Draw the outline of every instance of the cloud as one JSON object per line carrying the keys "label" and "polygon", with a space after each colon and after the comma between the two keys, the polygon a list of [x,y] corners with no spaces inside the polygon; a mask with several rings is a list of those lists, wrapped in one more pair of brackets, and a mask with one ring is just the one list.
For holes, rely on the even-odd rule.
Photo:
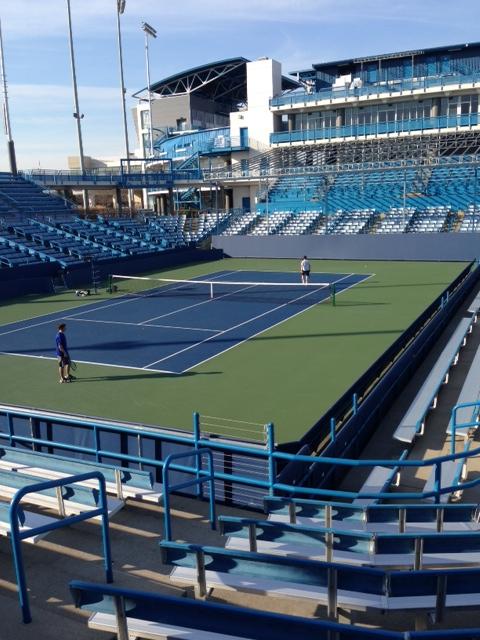
{"label": "cloud", "polygon": [[[139,32],[141,21],[146,20],[158,30],[159,38],[163,34],[213,29],[220,24],[229,30],[238,29],[238,22],[281,24],[327,24],[356,23],[360,25],[380,21],[441,23],[446,25],[451,23],[451,15],[448,10],[442,11],[440,6],[451,7],[449,0],[391,0],[387,2],[383,0],[325,0],[243,0],[237,4],[219,0],[183,0],[181,7],[175,3],[161,3],[156,0],[127,0],[125,12],[121,19],[124,33]],[[2,21],[7,39],[66,37],[67,13],[65,3],[58,0],[18,0],[2,4]],[[116,0],[71,0],[71,9],[74,37],[97,37],[116,30]],[[461,6],[470,20],[480,16],[480,9],[474,0],[456,0],[456,16],[461,20]]]}

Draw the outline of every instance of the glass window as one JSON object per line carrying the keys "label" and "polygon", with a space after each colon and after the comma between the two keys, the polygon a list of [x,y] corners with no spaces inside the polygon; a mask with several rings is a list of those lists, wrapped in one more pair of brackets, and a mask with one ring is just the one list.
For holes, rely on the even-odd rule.
{"label": "glass window", "polygon": [[141,128],[144,129],[148,128],[150,125],[150,114],[149,110],[145,110],[141,111]]}

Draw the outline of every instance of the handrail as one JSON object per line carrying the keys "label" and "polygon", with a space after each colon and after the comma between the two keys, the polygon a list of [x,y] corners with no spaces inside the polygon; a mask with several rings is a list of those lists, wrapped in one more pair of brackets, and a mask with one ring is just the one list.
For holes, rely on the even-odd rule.
{"label": "handrail", "polygon": [[361,96],[378,96],[386,93],[400,97],[404,91],[421,91],[431,88],[443,88],[447,86],[475,83],[480,81],[480,74],[456,75],[450,74],[446,76],[434,77],[426,77],[420,80],[416,80],[404,78],[399,81],[387,81],[381,84],[367,84],[361,87],[326,89],[314,92],[297,92],[275,97],[270,100],[270,106],[279,108],[285,106],[293,107],[305,103],[315,102],[326,100],[344,99],[349,97],[354,98]]}
{"label": "handrail", "polygon": [[456,433],[457,429],[468,427],[469,428],[475,428],[479,427],[477,419],[470,422],[462,423],[457,423],[457,414],[460,409],[469,408],[476,408],[480,411],[480,401],[476,401],[474,402],[461,403],[454,406],[451,411],[451,419],[449,424],[451,425],[451,453],[454,454],[455,452],[455,441]]}
{"label": "handrail", "polygon": [[[209,482],[209,517],[212,530],[216,530],[215,495],[215,489],[214,484],[215,478],[212,452],[207,448],[200,448],[191,451],[174,454],[170,454],[166,459],[163,468],[163,480],[164,490],[163,494],[164,506],[164,516],[165,538],[167,541],[171,541],[170,493],[171,491],[193,486],[198,488],[198,497],[200,497],[201,488],[204,482]],[[197,463],[195,471],[196,478],[191,480],[170,485],[169,476],[170,467],[173,460],[193,456],[197,459]],[[208,473],[201,470],[202,455],[207,455],[209,468]]]}
{"label": "handrail", "polygon": [[[16,493],[12,499],[9,511],[10,519],[12,552],[19,593],[19,599],[23,622],[28,624],[32,621],[25,575],[21,546],[20,542],[30,537],[61,528],[99,516],[102,518],[102,541],[106,582],[109,583],[113,582],[112,562],[109,535],[108,509],[106,491],[105,478],[99,470],[60,479],[35,483],[21,488]],[[83,482],[92,479],[97,479],[99,483],[100,497],[100,507],[44,525],[36,527],[24,532],[19,531],[19,518],[20,502],[25,495],[42,491],[47,489],[60,487],[75,483]],[[58,501],[62,501],[61,492]]]}
{"label": "handrail", "polygon": [[[305,455],[297,455],[273,450],[273,446],[267,444],[267,448],[243,446],[237,443],[231,444],[221,443],[200,437],[196,442],[197,449],[193,449],[179,456],[172,454],[175,458],[195,456],[195,451],[204,450],[224,450],[246,456],[269,460],[272,465],[277,461],[294,461],[307,463],[311,465],[331,465],[354,468],[370,468],[377,466],[412,468],[435,467],[438,482],[431,492],[396,492],[395,497],[399,499],[419,499],[433,497],[439,503],[441,495],[458,490],[458,486],[441,487],[441,463],[449,461],[466,459],[480,455],[480,447],[464,452],[447,454],[426,460],[413,460],[373,459],[361,460],[345,458],[321,457],[313,457]],[[11,443],[27,443],[75,451],[95,456],[98,461],[103,457],[112,457],[121,461],[150,466],[160,469],[168,462],[168,467],[176,471],[194,475],[198,477],[182,487],[198,485],[209,479],[209,474],[195,467],[173,464],[170,456],[164,461],[146,457],[142,455],[130,455],[94,447],[83,447],[31,437],[12,435]],[[310,487],[295,486],[277,482],[270,473],[268,481],[219,471],[213,471],[215,479],[263,489],[272,495],[279,491],[306,496],[327,496],[343,499],[353,499],[358,498],[359,492]],[[386,499],[393,497],[388,492],[378,493],[369,492],[360,494],[366,498]],[[168,441],[193,445],[193,438],[181,437],[170,437]],[[464,489],[480,485],[480,477],[471,481],[462,483]],[[125,429],[122,431],[138,436],[138,431]],[[98,431],[94,442],[99,443]],[[8,434],[0,434],[0,437],[9,438]],[[171,490],[177,490],[181,487],[170,487]],[[158,433],[155,439],[162,439]],[[149,437],[156,435],[148,433]]]}

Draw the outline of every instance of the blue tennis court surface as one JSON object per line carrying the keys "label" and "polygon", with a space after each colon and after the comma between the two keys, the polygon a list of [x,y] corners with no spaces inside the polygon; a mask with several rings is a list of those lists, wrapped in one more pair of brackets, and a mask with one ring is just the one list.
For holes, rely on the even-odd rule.
{"label": "blue tennis court surface", "polygon": [[67,337],[72,358],[78,362],[181,374],[329,298],[331,289],[328,285],[334,284],[337,294],[367,279],[369,275],[320,273],[313,274],[310,282],[319,286],[302,286],[297,273],[238,271],[220,271],[196,279],[215,281],[212,299],[208,285],[191,281],[187,283],[171,283],[158,286],[149,282],[143,291],[134,291],[135,280],[118,281],[118,292],[109,299],[7,325],[0,327],[0,353],[20,356],[55,359],[54,340],[57,324],[61,321],[67,322]]}

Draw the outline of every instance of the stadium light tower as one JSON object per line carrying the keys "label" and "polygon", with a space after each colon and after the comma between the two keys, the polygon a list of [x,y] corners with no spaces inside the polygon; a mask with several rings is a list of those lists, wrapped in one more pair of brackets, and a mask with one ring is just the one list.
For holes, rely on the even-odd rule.
{"label": "stadium light tower", "polygon": [[3,45],[1,25],[1,19],[0,22],[0,78],[2,79],[4,96],[3,101],[3,107],[5,131],[8,147],[11,174],[15,175],[17,174],[17,170],[15,150],[14,143],[11,132],[8,102],[7,85],[3,49]]}
{"label": "stadium light tower", "polygon": [[[68,17],[69,39],[70,57],[72,78],[74,97],[74,105],[75,111],[73,115],[77,123],[77,129],[79,149],[80,169],[81,167],[82,177],[85,173],[85,167],[82,136],[81,127],[81,120],[84,116],[80,114],[75,64],[72,27],[71,13],[70,0],[66,0]],[[88,191],[84,189],[83,192],[83,206],[86,211],[88,208]]]}
{"label": "stadium light tower", "polygon": [[153,157],[153,138],[152,115],[152,104],[151,87],[150,78],[149,55],[149,47],[148,36],[155,38],[157,37],[157,32],[152,26],[145,22],[142,22],[142,29],[145,34],[145,44],[146,62],[147,84],[149,108],[149,145],[150,157]]}
{"label": "stadium light tower", "polygon": [[[129,145],[128,130],[126,106],[125,96],[126,92],[124,81],[124,73],[123,62],[122,43],[120,21],[120,17],[125,11],[126,0],[116,0],[117,4],[117,9],[116,13],[117,17],[117,29],[118,45],[121,93],[123,119],[125,147],[125,151],[127,162],[127,173],[130,174],[130,158]],[[129,209],[131,214],[133,203],[132,190],[128,188],[128,195]]]}

